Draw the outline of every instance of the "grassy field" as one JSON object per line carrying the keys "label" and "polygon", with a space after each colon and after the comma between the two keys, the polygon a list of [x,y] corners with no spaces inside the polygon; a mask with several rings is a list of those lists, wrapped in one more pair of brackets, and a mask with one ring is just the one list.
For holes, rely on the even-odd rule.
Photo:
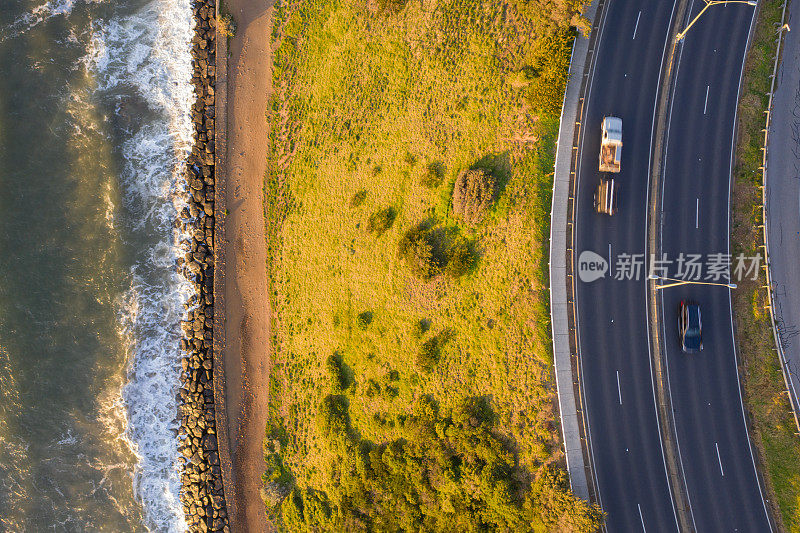
{"label": "grassy field", "polygon": [[[290,529],[402,529],[594,530],[602,514],[569,494],[560,439],[552,362],[547,285],[547,245],[555,138],[574,28],[585,22],[575,15],[580,2],[519,1],[306,1],[278,2],[275,19],[274,97],[271,106],[271,166],[265,180],[271,292],[275,311],[274,366],[271,387],[271,421],[264,447],[269,465],[262,494],[277,524]],[[454,215],[451,197],[458,175],[471,169],[490,180],[492,196],[482,219],[468,223]]]}
{"label": "grassy field", "polygon": [[[800,532],[800,442],[785,391],[785,386],[775,349],[765,291],[766,279],[762,270],[757,281],[738,281],[739,288],[734,293],[734,306],[739,349],[743,364],[742,374],[746,401],[753,425],[753,436],[758,449],[768,488],[768,497],[787,531]],[[762,161],[763,131],[776,44],[776,28],[781,18],[782,0],[760,1],[760,12],[752,47],[748,55],[743,89],[739,110],[740,123],[734,186],[733,252],[752,256],[762,251],[757,247],[763,244],[761,201]]]}

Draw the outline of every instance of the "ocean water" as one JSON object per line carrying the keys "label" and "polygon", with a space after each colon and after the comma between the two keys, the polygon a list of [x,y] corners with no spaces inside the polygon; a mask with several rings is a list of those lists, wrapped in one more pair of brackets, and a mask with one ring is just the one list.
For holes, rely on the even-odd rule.
{"label": "ocean water", "polygon": [[191,8],[189,0],[0,0],[0,531],[24,532],[65,531],[185,531],[179,499],[176,392],[179,385],[179,321],[191,287],[174,271],[179,239],[172,225],[181,203],[176,194],[181,166],[191,142]]}

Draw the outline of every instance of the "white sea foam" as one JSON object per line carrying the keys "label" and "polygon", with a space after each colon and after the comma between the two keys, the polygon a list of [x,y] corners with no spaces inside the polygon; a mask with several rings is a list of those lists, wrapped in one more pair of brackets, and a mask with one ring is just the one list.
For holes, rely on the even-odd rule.
{"label": "white sea foam", "polygon": [[[189,115],[192,100],[190,43],[193,21],[189,0],[154,0],[134,15],[114,19],[95,27],[86,64],[96,79],[99,95],[129,95],[133,90],[156,118],[145,123],[134,123],[130,137],[121,148],[125,161],[121,179],[123,202],[134,218],[127,229],[132,233],[157,236],[146,240],[152,243],[151,248],[139,252],[131,273],[131,287],[119,304],[121,328],[127,345],[128,379],[122,391],[122,407],[127,416],[126,434],[137,454],[138,462],[134,476],[134,492],[143,503],[148,527],[153,531],[176,532],[187,530],[179,498],[180,482],[176,435],[178,406],[176,396],[180,370],[178,344],[180,337],[179,323],[183,313],[183,304],[191,294],[191,285],[174,270],[174,261],[179,251],[177,239],[170,226],[177,213],[173,199],[181,168],[191,144],[192,127]],[[73,0],[59,0],[58,4],[67,10]]]}
{"label": "white sea foam", "polygon": [[[11,23],[9,27],[5,29],[0,37],[0,42],[8,38],[12,38],[24,33],[43,22],[55,16],[67,16],[71,14],[77,2],[76,0],[50,0],[35,7],[30,11],[21,16]],[[102,2],[105,0],[81,0],[85,4]]]}

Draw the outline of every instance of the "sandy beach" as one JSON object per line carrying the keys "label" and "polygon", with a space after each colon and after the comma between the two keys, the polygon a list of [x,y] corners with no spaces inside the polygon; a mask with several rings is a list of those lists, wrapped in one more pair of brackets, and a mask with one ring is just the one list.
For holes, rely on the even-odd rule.
{"label": "sandy beach", "polygon": [[232,517],[232,531],[262,532],[270,529],[259,493],[261,475],[265,469],[262,447],[267,414],[270,366],[270,306],[267,289],[266,250],[263,213],[263,182],[267,158],[267,131],[266,108],[271,86],[271,59],[269,43],[273,2],[264,0],[230,0],[226,5],[238,24],[237,33],[229,44],[227,102],[227,180],[225,193],[228,210],[223,243],[228,270],[225,277],[226,322],[225,327],[227,345],[224,353],[230,449],[233,463],[234,495],[238,503],[236,515]]}

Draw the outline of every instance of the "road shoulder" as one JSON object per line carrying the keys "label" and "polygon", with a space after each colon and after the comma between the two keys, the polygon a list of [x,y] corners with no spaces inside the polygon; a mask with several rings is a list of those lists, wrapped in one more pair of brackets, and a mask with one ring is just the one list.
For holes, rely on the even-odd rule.
{"label": "road shoulder", "polygon": [[[583,438],[578,412],[578,401],[575,394],[579,380],[576,366],[573,370],[569,313],[571,309],[567,288],[570,284],[568,276],[571,271],[567,264],[568,246],[572,233],[569,215],[573,161],[575,152],[573,148],[579,129],[577,122],[582,101],[586,68],[590,65],[590,43],[593,38],[579,35],[574,44],[569,70],[569,78],[563,103],[556,154],[551,213],[550,258],[550,302],[554,360],[562,434],[571,489],[576,496],[589,501],[590,495],[587,474],[587,462],[584,457]],[[592,35],[597,31],[596,21],[600,0],[594,0],[584,14],[592,23]]]}

